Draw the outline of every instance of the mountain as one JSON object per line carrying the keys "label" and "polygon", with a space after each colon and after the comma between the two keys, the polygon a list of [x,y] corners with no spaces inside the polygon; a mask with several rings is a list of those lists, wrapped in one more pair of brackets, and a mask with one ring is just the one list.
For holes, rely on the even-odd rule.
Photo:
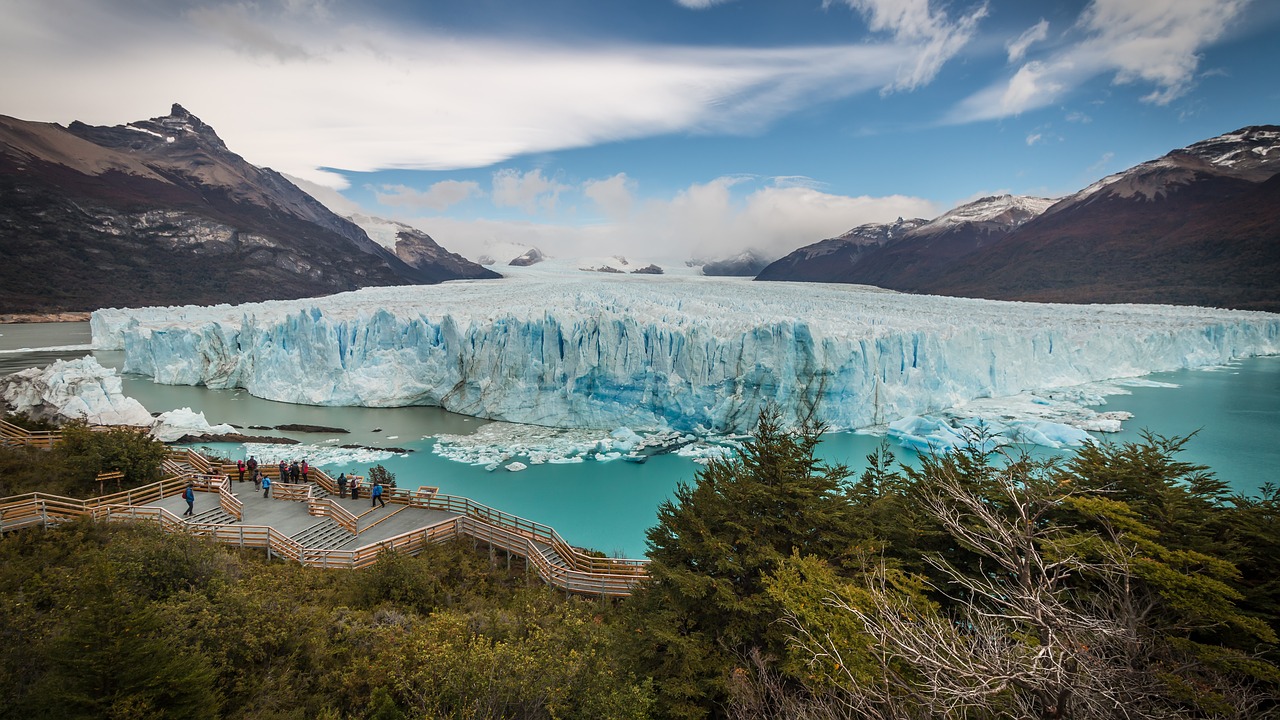
{"label": "mountain", "polygon": [[931,221],[920,219],[902,220],[887,224],[872,224],[860,226],[843,235],[802,248],[768,266],[756,278],[760,280],[797,280],[821,282],[847,282],[880,286],[907,291],[928,291],[930,280],[950,267],[956,260],[994,242],[1046,210],[1054,201],[1042,198],[1006,195],[982,198],[958,207]]}
{"label": "mountain", "polygon": [[702,265],[702,274],[710,276],[754,277],[769,265],[769,261],[752,250],[746,250],[736,256],[720,260],[707,262]]}
{"label": "mountain", "polygon": [[1280,126],[1255,126],[1202,141],[1108,177],[1058,202],[1012,237],[972,255],[937,278],[933,291],[945,294],[1062,302],[1150,302],[1280,311]]}
{"label": "mountain", "polygon": [[931,222],[882,241],[829,239],[800,249],[762,271],[760,280],[811,280],[868,284],[910,292],[999,299],[1084,303],[1105,302],[1166,303],[1280,311],[1280,131],[1278,126],[1253,126],[1196,143],[1108,177],[1058,201],[1002,196],[964,205]]}
{"label": "mountain", "polygon": [[457,253],[452,253],[442,247],[426,233],[406,224],[357,213],[346,217],[364,230],[373,241],[392,252],[404,263],[424,274],[439,276],[440,280],[465,278],[474,279],[495,279],[503,277],[498,273],[473,263]]}
{"label": "mountain", "polygon": [[66,127],[0,116],[0,248],[10,261],[0,265],[0,311],[26,312],[93,309],[99,307],[254,301],[315,296],[368,286],[431,283],[459,277],[483,277],[488,271],[469,263],[453,269],[411,265],[371,240],[361,228],[335,214],[273,170],[255,167],[227,148],[214,130],[177,104],[168,116],[112,127],[97,127],[75,122]]}
{"label": "mountain", "polygon": [[765,267],[757,276],[756,280],[783,280],[817,282],[860,282],[847,279],[864,256],[892,241],[899,239],[929,222],[919,218],[907,220],[899,218],[894,223],[882,224],[868,224],[857,227],[836,238],[827,239],[799,249]]}

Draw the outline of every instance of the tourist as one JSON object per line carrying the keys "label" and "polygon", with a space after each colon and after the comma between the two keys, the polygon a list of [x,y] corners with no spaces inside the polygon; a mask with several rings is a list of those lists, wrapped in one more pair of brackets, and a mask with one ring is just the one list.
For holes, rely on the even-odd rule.
{"label": "tourist", "polygon": [[251,455],[246,464],[246,468],[250,473],[252,475],[256,474],[259,465],[256,457]]}
{"label": "tourist", "polygon": [[345,473],[341,473],[337,479],[337,483],[341,499],[346,497],[347,480],[345,474]]}
{"label": "tourist", "polygon": [[244,483],[244,477],[246,469],[246,462],[242,459],[237,461],[238,479],[240,483]]}
{"label": "tourist", "polygon": [[193,484],[189,481],[188,481],[182,495],[188,506],[184,516],[194,516],[194,497],[195,499]]}
{"label": "tourist", "polygon": [[264,499],[270,498],[269,496],[271,485],[271,480],[269,476],[265,475],[262,478],[261,486],[263,490],[263,495]]}
{"label": "tourist", "polygon": [[355,500],[359,500],[359,480],[353,476],[351,483],[351,499]]}
{"label": "tourist", "polygon": [[254,485],[255,491],[259,490],[262,476],[257,469],[251,471],[252,481]]}
{"label": "tourist", "polygon": [[300,469],[297,461],[295,460],[290,464],[289,471],[290,481],[295,484],[299,483],[300,473]]}
{"label": "tourist", "polygon": [[282,483],[288,482],[288,466],[285,460],[281,460],[278,467],[279,471],[277,480]]}
{"label": "tourist", "polygon": [[380,482],[375,481],[371,491],[371,507],[380,505],[380,506],[385,508],[386,504],[383,498],[383,487]]}
{"label": "tourist", "polygon": [[308,475],[309,467],[304,457],[304,459],[301,461],[300,468],[301,476],[301,480],[304,484],[308,482]]}

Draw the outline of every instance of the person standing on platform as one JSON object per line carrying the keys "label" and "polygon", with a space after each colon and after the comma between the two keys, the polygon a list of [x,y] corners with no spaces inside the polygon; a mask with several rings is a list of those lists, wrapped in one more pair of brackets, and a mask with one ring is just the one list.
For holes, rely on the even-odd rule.
{"label": "person standing on platform", "polygon": [[337,483],[339,490],[340,498],[345,498],[346,496],[347,481],[345,473],[341,473],[337,479]]}
{"label": "person standing on platform", "polygon": [[359,480],[354,476],[351,481],[350,487],[351,493],[351,499],[355,500],[359,500]]}
{"label": "person standing on platform", "polygon": [[263,495],[264,499],[270,498],[269,496],[271,485],[271,478],[267,475],[262,476],[262,481],[261,485],[263,490]]}
{"label": "person standing on platform", "polygon": [[260,490],[261,476],[257,469],[254,469],[251,473],[251,478],[254,485],[255,491]]}
{"label": "person standing on platform", "polygon": [[256,475],[259,465],[256,457],[251,455],[246,463],[246,468],[250,474],[252,476]]}
{"label": "person standing on platform", "polygon": [[376,481],[374,482],[371,492],[371,507],[380,505],[381,507],[385,508],[386,504],[383,498],[383,487],[380,482]]}
{"label": "person standing on platform", "polygon": [[301,478],[302,483],[306,483],[309,481],[308,478],[309,466],[305,459],[303,459],[300,464],[300,468]]}
{"label": "person standing on platform", "polygon": [[294,484],[298,484],[300,477],[300,469],[297,461],[295,460],[290,464],[289,471],[290,481]]}
{"label": "person standing on platform", "polygon": [[238,481],[241,483],[243,483],[246,470],[246,462],[242,459],[237,461]]}
{"label": "person standing on platform", "polygon": [[279,471],[277,481],[283,483],[288,482],[288,466],[285,460],[281,460],[278,467]]}
{"label": "person standing on platform", "polygon": [[191,482],[188,482],[182,495],[188,506],[184,516],[194,516],[194,498],[195,498],[193,486]]}

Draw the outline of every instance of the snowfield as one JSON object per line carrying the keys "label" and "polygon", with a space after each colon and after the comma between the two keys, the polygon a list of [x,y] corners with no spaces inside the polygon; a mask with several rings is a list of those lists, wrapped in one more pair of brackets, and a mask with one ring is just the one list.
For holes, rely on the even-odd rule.
{"label": "snowfield", "polygon": [[774,402],[791,421],[812,409],[834,429],[860,428],[925,415],[986,398],[999,398],[1169,370],[1219,365],[1236,358],[1280,354],[1280,315],[1173,306],[1032,304],[901,294],[862,286],[761,282],[671,274],[660,276],[608,275],[538,266],[506,269],[507,279],[363,290],[316,299],[221,306],[96,311],[91,320],[95,347],[125,351],[125,371],[150,376],[156,383],[240,387],[258,397],[299,404],[376,407],[430,405],[481,418],[565,428],[746,432],[763,406]]}

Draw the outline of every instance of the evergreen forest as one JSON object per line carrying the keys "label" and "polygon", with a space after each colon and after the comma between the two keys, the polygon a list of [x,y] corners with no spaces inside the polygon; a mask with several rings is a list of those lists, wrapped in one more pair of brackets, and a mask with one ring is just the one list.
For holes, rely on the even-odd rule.
{"label": "evergreen forest", "polygon": [[[516,558],[510,563],[468,540],[434,546],[418,556],[385,554],[370,568],[351,572],[313,569],[142,525],[77,523],[6,533],[0,545],[0,719],[15,718],[688,718],[1261,718],[1277,716],[1280,585],[1280,489],[1267,485],[1257,496],[1237,496],[1208,469],[1178,459],[1191,437],[1145,436],[1140,442],[1091,444],[1069,458],[1044,460],[1007,452],[988,437],[975,436],[963,450],[904,467],[883,444],[858,472],[817,458],[821,426],[786,427],[767,410],[738,458],[710,462],[661,507],[649,535],[650,579],[622,601],[566,595],[547,587]],[[92,477],[108,465],[128,468],[127,484],[147,483],[164,447],[75,429],[52,451],[0,447],[0,489],[6,495],[37,490],[87,497],[98,492]]]}

